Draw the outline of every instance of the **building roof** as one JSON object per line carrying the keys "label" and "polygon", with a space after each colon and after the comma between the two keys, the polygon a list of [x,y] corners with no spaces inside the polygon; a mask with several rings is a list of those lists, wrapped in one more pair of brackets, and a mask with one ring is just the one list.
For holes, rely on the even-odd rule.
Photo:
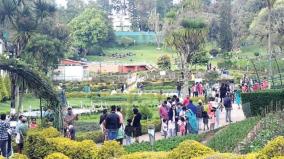
{"label": "building roof", "polygon": [[61,65],[76,65],[76,66],[81,65],[84,66],[82,65],[87,65],[87,63],[81,61],[77,61],[69,59],[62,59],[60,62]]}

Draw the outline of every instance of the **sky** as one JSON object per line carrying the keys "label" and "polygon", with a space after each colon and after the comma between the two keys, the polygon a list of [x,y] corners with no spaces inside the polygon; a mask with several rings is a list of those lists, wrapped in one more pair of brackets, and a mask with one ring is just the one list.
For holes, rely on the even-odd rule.
{"label": "sky", "polygon": [[[63,6],[66,7],[66,0],[55,0],[56,2],[59,6]],[[83,0],[87,2],[89,0]]]}

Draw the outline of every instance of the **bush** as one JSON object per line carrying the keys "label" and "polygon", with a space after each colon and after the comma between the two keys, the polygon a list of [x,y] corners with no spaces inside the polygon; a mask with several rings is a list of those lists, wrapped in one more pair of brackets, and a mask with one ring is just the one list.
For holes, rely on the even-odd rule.
{"label": "bush", "polygon": [[268,143],[259,153],[259,155],[257,155],[257,158],[264,159],[271,159],[269,158],[284,156],[284,137],[282,136],[280,136],[276,138]]}
{"label": "bush", "polygon": [[100,56],[104,56],[105,55],[103,49],[99,46],[94,46],[91,48],[87,49],[87,55]]}
{"label": "bush", "polygon": [[216,134],[215,134],[213,138],[207,142],[207,145],[217,151],[224,152],[233,152],[238,143],[242,141],[256,124],[259,120],[259,118],[249,118],[245,120],[237,123],[231,124],[225,128],[221,130]]}
{"label": "bush", "polygon": [[186,135],[188,136],[177,137],[166,139],[159,140],[155,142],[154,147],[151,146],[149,142],[144,142],[136,144],[137,143],[130,145],[132,146],[127,146],[125,147],[126,151],[131,153],[136,152],[152,151],[169,151],[175,148],[182,142],[186,140],[192,140],[201,141],[202,135]]}
{"label": "bush", "polygon": [[249,93],[242,93],[241,95],[243,106],[244,113],[246,117],[261,115],[265,113],[269,113],[274,111],[283,110],[284,100],[284,91],[282,90],[267,90],[269,91],[264,91]]}
{"label": "bush", "polygon": [[120,157],[119,159],[169,159],[167,158],[168,154],[167,152],[137,152],[139,153],[134,153],[126,155]]}
{"label": "bush", "polygon": [[118,45],[125,47],[128,47],[134,44],[134,40],[132,38],[128,37],[121,37],[118,41]]}
{"label": "bush", "polygon": [[16,153],[12,155],[13,156],[9,158],[11,159],[27,159],[29,158],[25,155]]}
{"label": "bush", "polygon": [[123,148],[118,142],[114,141],[106,141],[99,150],[98,153],[99,158],[102,159],[106,159],[117,158],[127,153],[125,151]]}
{"label": "bush", "polygon": [[70,159],[70,158],[61,153],[53,153],[44,158],[45,159]]}
{"label": "bush", "polygon": [[163,55],[159,57],[157,61],[157,66],[158,64],[159,69],[164,70],[170,70],[171,68],[171,60],[170,56],[166,55]]}
{"label": "bush", "polygon": [[81,142],[74,141],[67,138],[57,137],[59,138],[51,138],[47,139],[48,143],[51,147],[50,147],[53,151],[54,152],[60,152],[69,157],[73,159],[92,159],[97,157],[98,149],[93,141],[87,140],[85,140]]}
{"label": "bush", "polygon": [[76,140],[80,141],[87,140],[91,140],[95,142],[96,143],[102,143],[104,140],[104,136],[101,130],[97,130],[99,131],[83,132],[81,132],[77,133],[76,138]]}
{"label": "bush", "polygon": [[236,155],[238,154],[224,153],[216,153],[218,154],[213,154],[207,155],[200,157],[196,157],[192,159],[244,159],[244,156]]}
{"label": "bush", "polygon": [[209,154],[211,154],[215,153],[211,148],[207,147],[196,141],[188,140],[183,142],[176,148],[171,152],[169,154],[169,158],[173,159],[190,158],[197,157]]}
{"label": "bush", "polygon": [[34,129],[29,131],[27,135],[26,143],[25,147],[25,151],[29,158],[33,159],[44,158],[44,157],[52,152],[46,139],[46,138],[59,137],[60,135],[60,133],[54,128],[49,128],[45,129]]}
{"label": "bush", "polygon": [[148,107],[144,105],[144,106],[139,107],[141,115],[142,115],[142,120],[152,119],[153,113],[149,108],[150,107]]}

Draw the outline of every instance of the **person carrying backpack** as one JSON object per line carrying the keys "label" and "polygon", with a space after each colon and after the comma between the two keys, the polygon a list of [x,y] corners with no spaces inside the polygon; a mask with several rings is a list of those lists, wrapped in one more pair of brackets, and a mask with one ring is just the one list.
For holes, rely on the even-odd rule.
{"label": "person carrying backpack", "polygon": [[198,103],[196,110],[197,123],[198,129],[201,129],[202,128],[201,124],[203,119],[202,114],[203,111],[204,113],[204,107],[202,103],[202,100],[199,100]]}

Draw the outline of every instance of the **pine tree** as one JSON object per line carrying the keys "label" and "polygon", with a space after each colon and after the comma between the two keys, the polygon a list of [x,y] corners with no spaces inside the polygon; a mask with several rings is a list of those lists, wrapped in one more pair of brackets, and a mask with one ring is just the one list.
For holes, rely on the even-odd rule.
{"label": "pine tree", "polygon": [[232,50],[232,43],[233,39],[232,34],[231,21],[232,17],[231,10],[231,0],[222,0],[219,14],[220,20],[219,29],[220,27],[219,44],[219,45],[222,50],[222,52],[228,52]]}

